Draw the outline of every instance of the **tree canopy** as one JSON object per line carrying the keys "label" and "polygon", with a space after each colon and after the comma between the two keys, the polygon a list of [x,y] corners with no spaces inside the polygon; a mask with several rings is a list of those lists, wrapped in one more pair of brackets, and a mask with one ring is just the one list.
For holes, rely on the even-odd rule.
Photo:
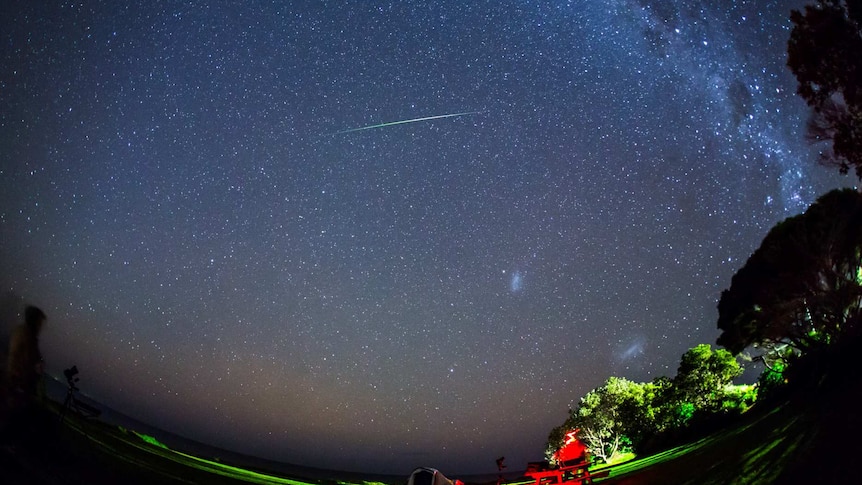
{"label": "tree canopy", "polygon": [[[642,405],[643,391],[642,385],[623,378],[610,377],[604,385],[590,391],[581,399],[577,409],[572,411],[569,418],[563,425],[563,429],[579,429],[578,438],[582,440],[594,456],[606,461],[611,460],[628,445],[627,426],[634,421],[634,415]],[[559,443],[553,443],[558,447]]]}
{"label": "tree canopy", "polygon": [[735,355],[750,346],[765,346],[790,345],[799,352],[829,344],[846,334],[858,332],[862,291],[862,195],[850,188],[832,191],[822,196],[804,213],[781,222],[768,233],[759,247],[732,279],[730,288],[723,291],[718,306],[718,327],[722,332],[717,341]]}
{"label": "tree canopy", "polygon": [[791,14],[791,20],[794,25],[788,43],[788,66],[798,80],[798,93],[815,110],[808,126],[808,134],[812,141],[832,141],[832,149],[823,153],[822,160],[829,165],[836,165],[844,175],[853,167],[858,177],[862,180],[862,54],[862,0],[818,0],[814,5],[805,6],[804,13],[794,9]]}
{"label": "tree canopy", "polygon": [[644,444],[665,433],[672,433],[690,425],[694,417],[708,418],[717,414],[742,413],[754,402],[750,386],[732,386],[731,381],[743,372],[733,355],[723,349],[713,350],[709,344],[701,344],[683,354],[676,378],[658,377],[651,382],[639,383],[617,377],[611,377],[601,386],[590,391],[580,400],[576,409],[571,410],[565,422],[550,432],[546,453],[550,460],[561,446],[568,431],[577,430],[577,438],[586,445],[592,455],[606,462],[612,460],[618,453],[641,449]]}
{"label": "tree canopy", "polygon": [[732,383],[733,379],[742,374],[743,370],[733,355],[725,349],[717,349],[713,351],[709,344],[700,344],[683,354],[674,384],[680,401],[693,404],[696,409],[703,409],[714,410],[720,407],[727,386]]}

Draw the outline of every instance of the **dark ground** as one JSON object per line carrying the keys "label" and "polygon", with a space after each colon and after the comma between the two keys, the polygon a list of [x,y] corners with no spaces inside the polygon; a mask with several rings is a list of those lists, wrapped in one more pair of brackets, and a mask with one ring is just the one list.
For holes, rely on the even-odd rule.
{"label": "dark ground", "polygon": [[[851,366],[852,354],[817,376],[807,378],[761,409],[749,411],[740,423],[719,433],[683,454],[627,474],[611,469],[610,477],[600,482],[609,485],[664,484],[717,484],[736,483],[759,484],[841,484],[862,483],[856,463],[860,459],[862,422],[862,375]],[[84,485],[121,484],[245,484],[248,477],[220,475],[171,458],[172,453],[142,443],[140,439],[108,424],[71,415],[66,424],[60,425],[55,411],[45,410],[27,419],[16,418],[5,428],[0,455],[0,484]],[[295,473],[283,473],[279,475],[319,485],[337,485],[341,482],[360,483],[373,477],[309,469],[304,474],[300,466]],[[396,485],[403,485],[408,477],[380,476],[374,480]],[[259,477],[258,483],[288,483]],[[515,473],[507,476],[512,481],[525,481]],[[480,483],[459,476],[469,483]]]}

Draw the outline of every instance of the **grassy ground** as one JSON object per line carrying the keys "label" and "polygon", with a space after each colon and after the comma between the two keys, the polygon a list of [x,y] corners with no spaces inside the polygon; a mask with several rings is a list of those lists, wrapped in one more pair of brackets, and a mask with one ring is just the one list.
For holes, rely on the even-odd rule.
{"label": "grassy ground", "polygon": [[[659,454],[606,468],[607,477],[595,482],[604,485],[667,484],[688,484],[859,483],[854,466],[862,448],[857,437],[862,427],[862,417],[856,408],[862,400],[862,379],[844,376],[826,385],[814,385],[797,389],[795,393],[759,413],[751,412],[736,426],[703,439]],[[213,460],[177,452],[132,431],[72,416],[60,427],[55,415],[47,413],[36,419],[38,424],[27,432],[6,440],[0,452],[0,483],[79,484],[209,484],[220,485],[248,483],[302,485],[345,485],[353,483],[367,485],[371,482],[331,472],[331,476],[278,475],[264,470],[250,470]],[[393,477],[382,482],[393,485],[403,485],[408,477]],[[509,483],[529,483],[528,478]]]}
{"label": "grassy ground", "polygon": [[763,484],[779,483],[781,476],[800,454],[804,454],[812,438],[811,430],[803,427],[795,411],[786,405],[738,427],[665,452],[610,468],[610,477],[600,483],[607,484],[628,484],[659,483],[726,484],[730,483]]}
{"label": "grassy ground", "polygon": [[603,485],[668,484],[839,484],[862,483],[856,464],[862,451],[859,436],[862,431],[862,416],[858,407],[862,399],[862,380],[852,369],[846,368],[833,371],[817,380],[798,387],[778,401],[746,415],[738,425],[698,441],[659,454],[612,467],[608,478],[597,482]]}

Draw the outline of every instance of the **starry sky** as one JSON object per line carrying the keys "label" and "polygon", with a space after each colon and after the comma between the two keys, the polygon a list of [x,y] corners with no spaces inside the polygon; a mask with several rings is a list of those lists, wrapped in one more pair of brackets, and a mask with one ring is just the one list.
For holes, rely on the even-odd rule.
{"label": "starry sky", "polygon": [[[511,470],[541,458],[545,439],[580,397],[612,375],[643,381],[675,373],[682,352],[699,343],[715,343],[718,295],[775,222],[804,210],[819,194],[852,181],[818,165],[804,138],[805,106],[785,65],[790,10],[803,1],[475,1],[141,2],[141,6],[87,0],[72,2],[4,2],[0,25],[0,283],[5,301],[36,303],[50,316],[41,343],[52,375],[76,363],[86,395],[133,417],[199,441],[261,457],[324,468],[406,474],[416,466],[435,466],[447,474],[495,472],[494,458],[505,455]],[[414,122],[354,130],[407,119]]]}

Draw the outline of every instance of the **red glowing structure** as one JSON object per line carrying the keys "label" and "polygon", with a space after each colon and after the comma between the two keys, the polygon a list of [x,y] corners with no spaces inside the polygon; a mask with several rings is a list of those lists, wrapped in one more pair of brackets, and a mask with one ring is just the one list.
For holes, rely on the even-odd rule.
{"label": "red glowing structure", "polygon": [[587,447],[577,439],[577,429],[566,433],[566,439],[562,447],[555,452],[553,456],[556,465],[552,466],[546,461],[528,463],[525,475],[536,480],[535,485],[548,485],[565,483],[573,485],[589,484],[596,475],[590,473],[588,469],[591,461]]}
{"label": "red glowing structure", "polygon": [[576,429],[569,432],[565,435],[565,441],[562,447],[555,452],[553,456],[556,463],[561,464],[573,461],[588,461],[588,451],[586,446],[580,441],[576,437],[578,430]]}

